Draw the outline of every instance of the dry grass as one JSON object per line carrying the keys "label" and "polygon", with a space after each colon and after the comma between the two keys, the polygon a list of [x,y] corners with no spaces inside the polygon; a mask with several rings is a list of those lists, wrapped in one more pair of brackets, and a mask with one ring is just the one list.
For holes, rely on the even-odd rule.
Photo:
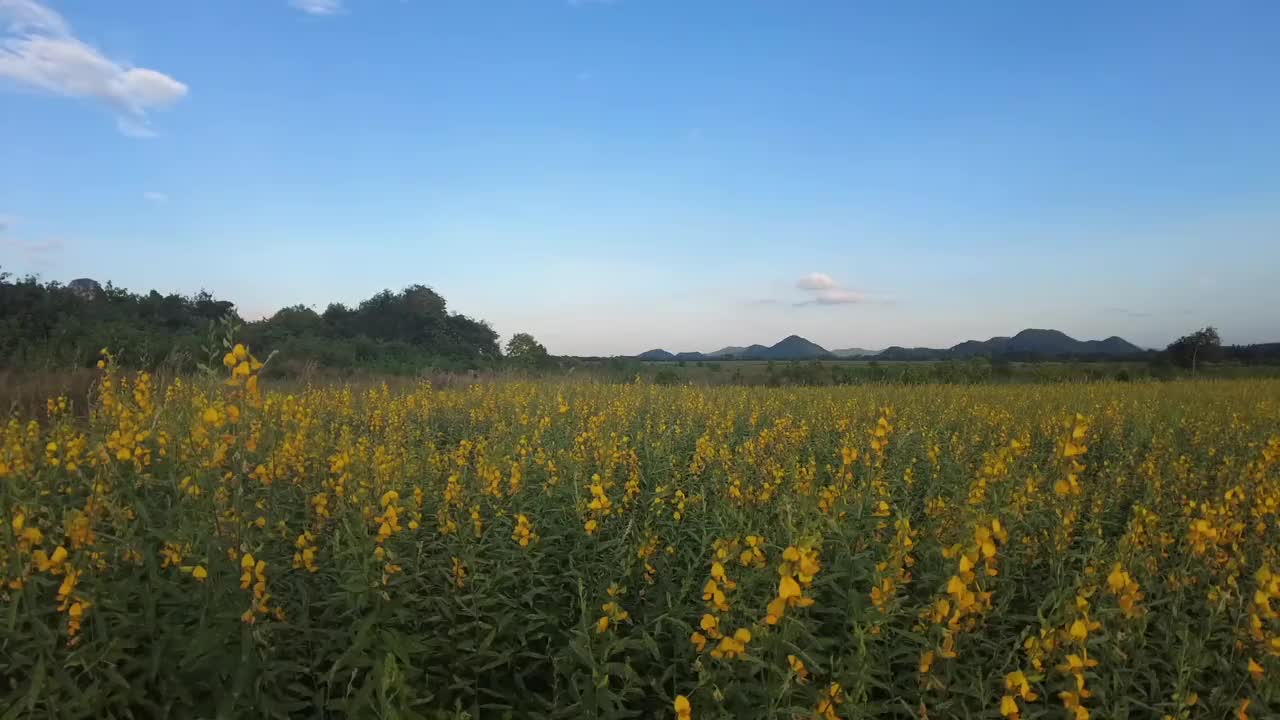
{"label": "dry grass", "polygon": [[15,413],[25,417],[39,417],[43,415],[47,399],[65,394],[71,402],[77,414],[85,414],[89,405],[89,396],[97,378],[97,372],[87,369],[49,371],[45,370],[29,371],[0,370],[0,412],[7,416]]}

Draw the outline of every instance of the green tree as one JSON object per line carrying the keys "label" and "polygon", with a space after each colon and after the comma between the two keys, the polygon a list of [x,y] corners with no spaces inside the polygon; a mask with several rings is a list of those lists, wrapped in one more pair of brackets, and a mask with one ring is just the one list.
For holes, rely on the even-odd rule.
{"label": "green tree", "polygon": [[1213,326],[1208,326],[1180,338],[1168,346],[1166,351],[1174,363],[1182,367],[1190,368],[1194,374],[1200,361],[1211,361],[1216,359],[1221,348],[1221,341],[1217,331]]}
{"label": "green tree", "polygon": [[551,360],[546,348],[529,333],[517,333],[511,337],[506,346],[506,356],[509,361],[518,366],[532,368],[545,367],[549,365]]}
{"label": "green tree", "polygon": [[[73,281],[70,287],[29,276],[17,278],[0,269],[0,368],[52,368],[94,365],[100,349],[107,346],[117,353],[118,363],[152,369],[163,363],[181,371],[193,369],[211,325],[226,318],[240,325],[234,304],[205,291],[189,296],[151,292],[136,294],[110,283],[89,294],[76,284],[92,280]],[[426,286],[412,285],[399,292],[383,291],[352,308],[331,303],[321,315],[303,305],[284,308],[264,320],[244,323],[238,338],[260,352],[279,351],[282,359],[272,364],[272,373],[300,372],[312,364],[334,368],[363,368],[390,373],[416,373],[425,368],[468,369],[490,366],[502,356],[497,335],[487,323],[448,310],[444,298]]]}

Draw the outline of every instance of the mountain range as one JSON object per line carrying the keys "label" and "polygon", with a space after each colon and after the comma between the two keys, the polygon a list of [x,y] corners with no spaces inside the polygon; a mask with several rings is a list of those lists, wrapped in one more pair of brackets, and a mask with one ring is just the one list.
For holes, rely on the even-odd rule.
{"label": "mountain range", "polygon": [[800,336],[792,335],[772,345],[729,346],[710,353],[694,352],[672,353],[662,349],[649,350],[636,356],[639,360],[653,361],[744,360],[804,360],[853,358],[891,360],[921,360],[962,359],[976,357],[1050,357],[1073,356],[1118,357],[1142,353],[1143,349],[1116,336],[1100,340],[1077,340],[1059,331],[1050,329],[1026,329],[1012,336],[997,336],[984,341],[969,340],[948,348],[909,348],[894,346],[878,351],[853,348],[830,351]]}

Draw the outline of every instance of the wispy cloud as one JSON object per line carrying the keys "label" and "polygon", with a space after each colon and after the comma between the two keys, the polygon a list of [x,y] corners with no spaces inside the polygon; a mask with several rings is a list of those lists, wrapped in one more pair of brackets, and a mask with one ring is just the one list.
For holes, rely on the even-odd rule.
{"label": "wispy cloud", "polygon": [[341,14],[345,10],[343,0],[289,0],[289,4],[296,9],[311,15],[322,16],[329,16]]}
{"label": "wispy cloud", "polygon": [[147,191],[143,193],[143,198],[154,203],[162,203],[167,202],[169,198],[167,194],[155,191]]}
{"label": "wispy cloud", "polygon": [[22,259],[27,265],[39,268],[44,268],[50,265],[52,260],[62,253],[65,244],[61,239],[53,238],[36,241],[32,241],[7,237],[0,234],[0,249],[7,255]]}
{"label": "wispy cloud", "polygon": [[76,37],[68,23],[55,11],[34,0],[0,0],[0,77],[19,86],[62,96],[95,100],[108,106],[117,115],[117,126],[123,134],[135,137],[153,136],[148,117],[151,111],[168,107],[188,95],[188,86],[170,76],[152,69],[136,67],[109,57]]}
{"label": "wispy cloud", "polygon": [[61,252],[65,245],[62,240],[54,238],[38,241],[27,241],[10,238],[0,238],[0,245],[10,249],[29,260],[45,260],[50,256]]}
{"label": "wispy cloud", "polygon": [[1154,314],[1150,312],[1134,310],[1122,307],[1111,306],[1102,309],[1105,313],[1122,315],[1133,318],[1150,318]]}
{"label": "wispy cloud", "polygon": [[49,265],[51,260],[62,253],[65,244],[61,239],[53,238],[36,241],[27,240],[16,237],[11,237],[9,233],[17,223],[17,217],[6,215],[0,215],[0,248],[4,255],[20,258],[29,265],[39,268],[43,268]]}
{"label": "wispy cloud", "polygon": [[128,117],[121,116],[116,119],[117,130],[123,135],[134,138],[145,139],[156,137],[157,133],[146,122],[140,122]]}
{"label": "wispy cloud", "polygon": [[797,306],[820,305],[834,305],[855,304],[865,302],[867,298],[863,293],[838,287],[818,290],[811,299],[796,303]]}
{"label": "wispy cloud", "polygon": [[0,0],[0,16],[9,32],[17,33],[32,32],[51,32],[59,34],[70,34],[69,26],[65,22],[56,12],[33,0]]}

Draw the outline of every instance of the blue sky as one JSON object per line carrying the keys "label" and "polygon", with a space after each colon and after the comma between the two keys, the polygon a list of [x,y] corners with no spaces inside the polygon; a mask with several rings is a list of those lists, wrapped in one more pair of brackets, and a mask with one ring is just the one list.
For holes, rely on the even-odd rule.
{"label": "blue sky", "polygon": [[424,282],[444,294],[452,309],[490,321],[502,335],[529,330],[558,353],[633,353],[652,347],[708,350],[801,334],[828,347],[943,344],[1051,326],[1083,339],[1118,335],[1153,346],[1202,324],[1216,324],[1227,342],[1280,341],[1280,16],[1275,2],[854,2],[850,0],[190,0],[0,0],[0,267],[61,281],[88,276],[138,290],[213,291],[255,318],[285,305],[357,301],[382,288]]}

